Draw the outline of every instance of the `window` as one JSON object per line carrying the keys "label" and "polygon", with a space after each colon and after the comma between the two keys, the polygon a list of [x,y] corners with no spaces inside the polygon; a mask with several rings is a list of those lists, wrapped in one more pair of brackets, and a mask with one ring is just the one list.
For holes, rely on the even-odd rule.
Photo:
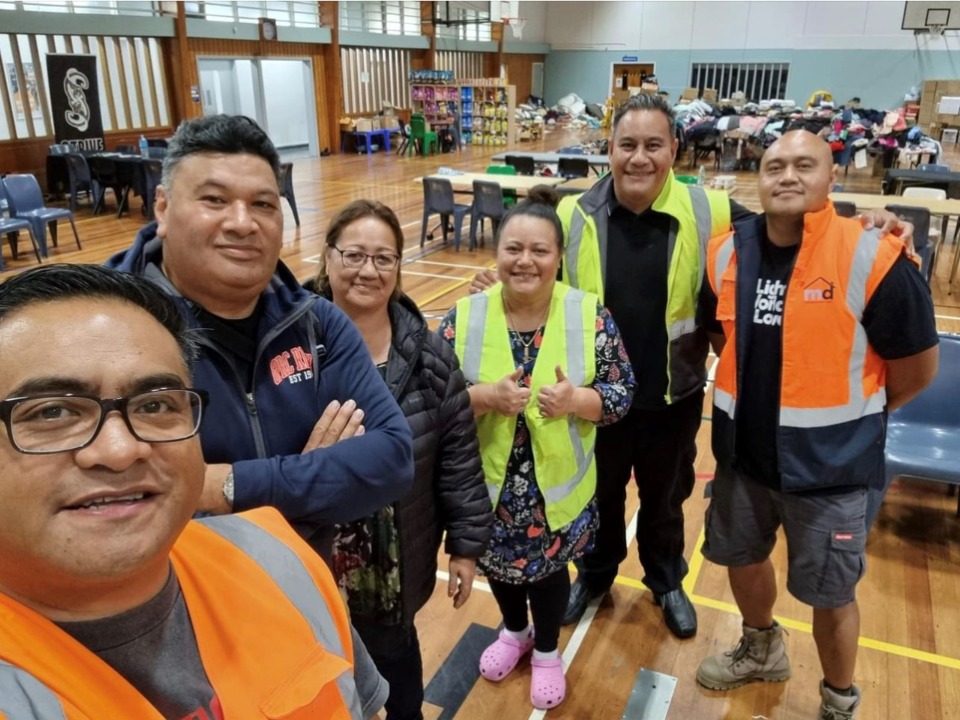
{"label": "window", "polygon": [[339,2],[339,28],[344,31],[365,32],[393,35],[412,35],[417,36],[421,34],[420,21],[420,3],[412,0],[379,0],[358,2]]}
{"label": "window", "polygon": [[0,10],[14,10],[36,12],[48,12],[90,14],[131,15],[142,15],[151,16],[160,14],[156,2],[145,1],[101,0],[48,0],[44,2],[28,2],[20,0],[0,2]]}
{"label": "window", "polygon": [[273,0],[240,0],[236,2],[229,0],[202,0],[198,2],[185,2],[185,11],[188,17],[195,17],[218,22],[237,22],[255,24],[263,17],[274,19],[278,26],[313,27],[320,27],[320,21],[317,2]]}
{"label": "window", "polygon": [[733,93],[740,91],[746,95],[748,101],[757,102],[770,99],[784,99],[786,95],[789,63],[693,63],[691,69],[690,87],[697,87],[701,94],[707,88],[717,90],[719,98],[730,98]]}

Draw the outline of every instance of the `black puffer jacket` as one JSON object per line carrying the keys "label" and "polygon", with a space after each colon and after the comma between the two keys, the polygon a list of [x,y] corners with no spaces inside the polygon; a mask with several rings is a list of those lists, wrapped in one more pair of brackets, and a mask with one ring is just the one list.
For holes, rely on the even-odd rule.
{"label": "black puffer jacket", "polygon": [[[444,550],[449,555],[477,558],[484,552],[492,531],[492,505],[485,485],[475,421],[465,383],[457,358],[451,348],[430,330],[415,303],[405,295],[388,305],[392,330],[392,342],[386,370],[386,382],[412,430],[415,469],[413,489],[394,505],[400,545],[401,602],[403,623],[411,624],[416,613],[430,598],[436,583],[437,554],[445,530]],[[305,287],[315,291],[310,282]]]}

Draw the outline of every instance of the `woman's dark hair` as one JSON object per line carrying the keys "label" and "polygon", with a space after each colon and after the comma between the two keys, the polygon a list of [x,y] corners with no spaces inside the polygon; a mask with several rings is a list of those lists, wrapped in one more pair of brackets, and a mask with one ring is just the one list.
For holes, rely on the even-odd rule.
{"label": "woman's dark hair", "polygon": [[9,315],[33,304],[54,302],[76,298],[89,298],[125,301],[145,310],[170,332],[179,345],[185,364],[189,368],[197,356],[197,348],[190,331],[173,301],[156,285],[151,281],[98,265],[70,264],[52,264],[28,270],[12,277],[0,285],[0,324]]}
{"label": "woman's dark hair", "polygon": [[[328,247],[336,247],[344,230],[354,222],[368,217],[379,220],[389,226],[395,241],[396,252],[402,259],[404,247],[404,237],[398,218],[390,208],[378,201],[362,199],[350,203],[339,211],[332,219],[326,233],[325,242]],[[315,292],[328,298],[332,296],[327,268],[327,253],[321,253],[318,270],[311,288]],[[401,294],[401,280],[400,263],[396,268],[397,282],[390,300],[397,300]]]}
{"label": "woman's dark hair", "polygon": [[192,155],[200,153],[236,154],[248,154],[260,157],[270,165],[279,187],[281,183],[281,164],[279,155],[268,135],[256,122],[246,116],[219,114],[184,121],[178,127],[170,141],[168,149],[163,161],[162,184],[165,188],[170,188],[174,171],[181,161]]}
{"label": "woman's dark hair", "polygon": [[520,216],[528,216],[543,219],[551,223],[554,228],[558,249],[562,255],[564,247],[564,240],[563,227],[555,209],[559,201],[559,195],[554,188],[544,185],[539,185],[530,189],[526,199],[515,205],[506,213],[497,230],[495,241],[498,243],[504,229],[513,218]]}

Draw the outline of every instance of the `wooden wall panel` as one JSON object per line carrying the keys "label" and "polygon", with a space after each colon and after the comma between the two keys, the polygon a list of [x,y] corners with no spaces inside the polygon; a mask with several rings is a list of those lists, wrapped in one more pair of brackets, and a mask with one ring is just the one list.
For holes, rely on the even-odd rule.
{"label": "wooden wall panel", "polygon": [[504,54],[503,59],[507,69],[508,83],[516,86],[516,96],[518,104],[526,102],[532,90],[531,73],[533,62],[545,63],[545,55],[521,54]]}

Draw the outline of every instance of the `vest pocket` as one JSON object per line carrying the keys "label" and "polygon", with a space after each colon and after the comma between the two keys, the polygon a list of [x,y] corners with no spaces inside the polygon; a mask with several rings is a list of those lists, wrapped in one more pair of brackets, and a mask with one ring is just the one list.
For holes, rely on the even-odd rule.
{"label": "vest pocket", "polygon": [[[261,710],[267,718],[279,720],[284,718],[307,717],[296,713],[302,710],[318,711],[324,709],[324,716],[341,717],[334,711],[337,706],[346,707],[345,700],[341,697],[336,681],[342,674],[351,670],[351,665],[345,659],[327,651],[324,647],[318,645],[295,669],[287,680],[282,682],[261,705]],[[348,713],[344,712],[342,717],[349,717]]]}

